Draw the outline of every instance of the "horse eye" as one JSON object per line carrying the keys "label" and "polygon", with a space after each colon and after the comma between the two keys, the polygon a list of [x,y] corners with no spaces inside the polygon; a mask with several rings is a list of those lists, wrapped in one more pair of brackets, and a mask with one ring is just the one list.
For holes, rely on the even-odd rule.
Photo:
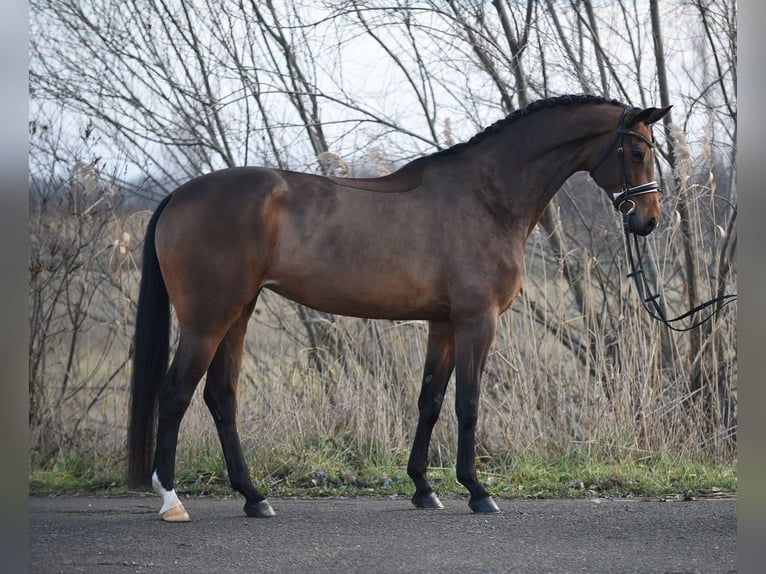
{"label": "horse eye", "polygon": [[634,161],[639,162],[643,161],[644,157],[644,153],[642,150],[638,149],[635,149],[631,150],[631,156]]}

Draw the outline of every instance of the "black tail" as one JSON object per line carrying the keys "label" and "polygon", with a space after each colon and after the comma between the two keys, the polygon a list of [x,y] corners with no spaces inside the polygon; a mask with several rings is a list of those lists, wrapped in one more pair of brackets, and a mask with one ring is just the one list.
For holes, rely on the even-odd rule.
{"label": "black tail", "polygon": [[157,399],[159,386],[168,368],[170,335],[170,310],[168,294],[160,269],[155,247],[155,232],[157,220],[171,197],[169,194],[159,205],[148,223],[143,250],[143,260],[134,336],[130,408],[127,445],[128,463],[127,483],[132,486],[149,485],[153,455],[155,429],[157,425]]}

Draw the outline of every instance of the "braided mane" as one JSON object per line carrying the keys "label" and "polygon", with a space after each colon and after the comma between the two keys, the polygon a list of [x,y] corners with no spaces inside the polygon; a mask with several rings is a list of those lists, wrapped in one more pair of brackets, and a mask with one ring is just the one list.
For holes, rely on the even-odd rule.
{"label": "braided mane", "polygon": [[451,155],[462,151],[471,146],[504,129],[519,119],[543,110],[571,104],[607,104],[626,107],[623,103],[617,100],[589,94],[576,94],[572,95],[564,95],[537,100],[522,108],[517,109],[503,119],[497,121],[475,135],[467,141],[459,143],[421,158],[422,159]]}

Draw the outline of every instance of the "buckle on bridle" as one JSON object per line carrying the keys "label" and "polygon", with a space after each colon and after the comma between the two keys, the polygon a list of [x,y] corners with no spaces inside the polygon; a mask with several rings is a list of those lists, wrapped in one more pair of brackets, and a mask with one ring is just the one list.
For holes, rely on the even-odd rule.
{"label": "buckle on bridle", "polygon": [[630,201],[633,205],[629,211],[625,215],[631,213],[635,208],[635,203],[630,198],[637,195],[652,193],[659,193],[660,189],[657,181],[655,180],[638,186],[630,187],[624,186],[620,192],[613,194],[613,206],[619,212],[621,207],[626,201]]}

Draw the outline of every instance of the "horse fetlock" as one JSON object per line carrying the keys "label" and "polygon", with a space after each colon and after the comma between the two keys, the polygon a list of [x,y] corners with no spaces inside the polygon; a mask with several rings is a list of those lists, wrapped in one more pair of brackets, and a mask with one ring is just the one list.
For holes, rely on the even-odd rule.
{"label": "horse fetlock", "polygon": [[190,518],[187,512],[178,498],[174,489],[167,490],[162,484],[159,478],[156,469],[152,476],[152,485],[155,492],[161,496],[163,501],[163,505],[159,512],[160,518],[166,522],[189,522]]}

